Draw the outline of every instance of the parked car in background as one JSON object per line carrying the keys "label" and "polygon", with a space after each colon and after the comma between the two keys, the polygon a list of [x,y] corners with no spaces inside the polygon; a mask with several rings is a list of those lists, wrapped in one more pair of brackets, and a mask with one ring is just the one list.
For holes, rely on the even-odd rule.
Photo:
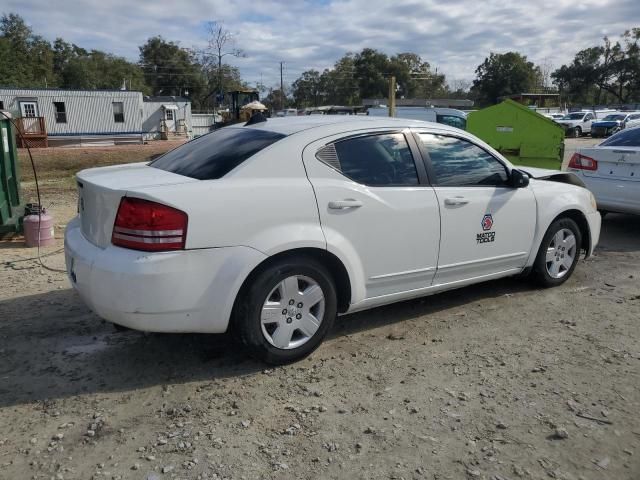
{"label": "parked car in background", "polygon": [[[399,118],[419,120],[440,123],[464,130],[466,129],[467,116],[467,112],[452,108],[434,107],[396,107],[396,112],[395,117]],[[382,117],[388,117],[388,107],[370,107],[368,111],[369,116]]]}
{"label": "parked car in background", "polygon": [[573,274],[581,252],[591,255],[600,235],[600,218],[592,195],[575,175],[564,172],[514,168],[502,155],[474,136],[446,125],[405,119],[333,115],[272,119],[246,126],[229,126],[193,140],[150,162],[84,170],[78,173],[79,215],[67,225],[65,236],[66,265],[71,283],[90,308],[110,322],[144,331],[224,333],[230,326],[255,355],[271,363],[286,363],[307,355],[317,347],[330,330],[337,313],[353,312],[507,276],[530,274],[541,286],[559,286]]}
{"label": "parked car in background", "polygon": [[567,136],[575,137],[579,137],[585,134],[590,133],[592,124],[595,118],[595,113],[590,111],[581,111],[577,112],[573,112],[569,113],[562,118],[554,121],[564,127]]}
{"label": "parked car in background", "polygon": [[542,115],[554,121],[563,119],[566,115],[567,114],[559,113],[544,113]]}
{"label": "parked car in background", "polygon": [[577,174],[596,197],[598,209],[604,212],[616,212],[636,214],[640,214],[640,127],[623,129],[596,146],[578,149],[569,161],[567,171]]}
{"label": "parked car in background", "polygon": [[634,118],[630,118],[627,122],[626,124],[626,128],[631,128],[640,127],[640,116],[637,115],[639,114],[634,114]]}
{"label": "parked car in background", "polygon": [[607,137],[625,128],[630,120],[636,120],[640,121],[640,112],[617,112],[619,113],[608,114],[603,118],[592,123],[591,130],[591,137]]}

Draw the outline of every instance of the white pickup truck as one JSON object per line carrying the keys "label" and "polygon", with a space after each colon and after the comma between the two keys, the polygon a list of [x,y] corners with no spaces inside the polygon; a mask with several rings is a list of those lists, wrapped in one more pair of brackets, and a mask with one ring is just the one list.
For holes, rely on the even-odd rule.
{"label": "white pickup truck", "polygon": [[592,124],[594,121],[611,113],[615,113],[615,110],[598,110],[594,111],[590,110],[581,110],[583,111],[570,112],[561,119],[553,120],[565,128],[566,135],[576,138],[591,132]]}
{"label": "white pickup truck", "polygon": [[590,133],[592,124],[596,117],[594,112],[588,111],[570,112],[561,119],[554,121],[564,127],[567,135],[577,138],[586,133]]}

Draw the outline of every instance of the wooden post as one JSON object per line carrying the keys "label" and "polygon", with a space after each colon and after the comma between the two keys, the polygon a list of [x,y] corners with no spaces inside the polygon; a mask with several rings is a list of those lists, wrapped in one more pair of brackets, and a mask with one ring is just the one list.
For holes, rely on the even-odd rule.
{"label": "wooden post", "polygon": [[395,117],[396,95],[396,81],[395,76],[391,76],[390,79],[389,88],[388,109],[388,113],[389,117]]}

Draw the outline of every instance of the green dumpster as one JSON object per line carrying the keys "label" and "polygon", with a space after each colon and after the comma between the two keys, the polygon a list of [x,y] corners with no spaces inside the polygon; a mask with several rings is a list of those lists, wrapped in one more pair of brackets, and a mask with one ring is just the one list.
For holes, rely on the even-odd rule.
{"label": "green dumpster", "polygon": [[16,151],[15,132],[11,123],[3,114],[0,114],[0,235],[6,233],[20,230],[20,222],[24,208],[21,204],[18,159]]}
{"label": "green dumpster", "polygon": [[467,119],[467,130],[510,158],[516,163],[547,168],[560,168],[564,149],[564,141],[565,133],[563,128],[551,120],[517,102],[507,99],[501,103],[481,110],[470,113]]}

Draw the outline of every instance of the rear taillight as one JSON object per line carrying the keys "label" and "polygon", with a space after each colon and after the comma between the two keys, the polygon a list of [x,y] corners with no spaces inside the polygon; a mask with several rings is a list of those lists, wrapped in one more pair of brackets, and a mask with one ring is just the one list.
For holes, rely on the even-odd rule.
{"label": "rear taillight", "polygon": [[585,156],[578,153],[574,153],[569,162],[568,167],[569,168],[595,171],[598,167],[598,162],[594,159],[590,157]]}
{"label": "rear taillight", "polygon": [[177,209],[155,202],[137,198],[123,197],[119,206],[114,225],[112,236],[112,245],[143,251],[160,251],[184,249],[185,245],[188,219],[187,213]]}

